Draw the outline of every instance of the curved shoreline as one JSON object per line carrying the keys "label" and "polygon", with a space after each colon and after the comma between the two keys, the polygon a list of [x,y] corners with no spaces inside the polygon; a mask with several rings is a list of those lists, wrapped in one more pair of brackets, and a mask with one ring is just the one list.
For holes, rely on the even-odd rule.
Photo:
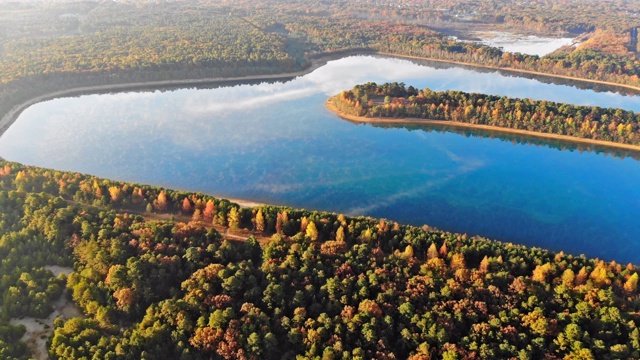
{"label": "curved shoreline", "polygon": [[397,54],[382,52],[377,52],[377,54],[388,56],[418,60],[424,60],[444,63],[460,65],[472,67],[489,69],[498,71],[502,71],[548,77],[587,83],[604,85],[614,87],[620,87],[640,92],[640,87],[631,85],[611,82],[593,79],[575,77],[566,75],[562,75],[550,73],[546,73],[532,70],[520,69],[509,67],[502,67],[490,65],[477,64],[454,60],[448,60],[433,58]]}
{"label": "curved shoreline", "polygon": [[0,120],[0,137],[8,129],[22,112],[29,107],[38,103],[63,96],[78,95],[84,93],[107,91],[115,91],[134,90],[149,87],[178,86],[185,85],[213,84],[222,82],[245,81],[274,80],[297,77],[304,74],[304,70],[299,72],[251,76],[247,76],[224,78],[214,78],[156,81],[101,85],[89,86],[66,89],[52,92],[35,97],[15,106],[8,112],[4,114]]}
{"label": "curved shoreline", "polygon": [[487,125],[458,122],[442,120],[436,120],[416,118],[381,118],[377,117],[373,118],[347,114],[337,108],[334,104],[335,99],[337,95],[329,98],[325,103],[325,107],[336,114],[343,119],[359,123],[380,123],[403,124],[434,125],[447,126],[497,132],[527,136],[545,139],[549,139],[577,143],[601,146],[604,147],[628,150],[640,152],[640,145],[634,145],[618,143],[607,141],[581,138],[565,135],[538,132],[526,130],[500,127]]}
{"label": "curved shoreline", "polygon": [[[165,80],[116,84],[97,85],[65,89],[48,93],[35,97],[16,105],[0,118],[0,137],[8,129],[23,111],[32,105],[58,97],[105,91],[122,91],[146,88],[158,88],[168,86],[183,86],[209,84],[228,82],[257,81],[266,80],[282,80],[305,75],[315,70],[330,61],[353,55],[368,55],[372,54],[400,58],[429,61],[501,71],[562,79],[566,80],[624,88],[640,92],[640,87],[598,80],[575,77],[507,67],[500,67],[459,61],[390,53],[372,50],[360,49],[354,50],[339,51],[332,54],[326,54],[311,61],[311,66],[295,72],[271,74],[230,77],[202,78],[175,80]],[[534,132],[524,134],[532,136],[550,138],[549,136],[540,136]],[[582,139],[570,137],[570,141],[581,142]],[[607,142],[598,145],[618,147]],[[389,122],[390,119],[382,119],[375,122]],[[491,128],[491,130],[504,131],[504,128]],[[633,148],[624,148],[639,151],[634,146]]]}
{"label": "curved shoreline", "polygon": [[78,87],[59,90],[40,95],[15,105],[6,113],[0,118],[0,137],[17,119],[20,114],[29,107],[38,103],[60,97],[69,96],[108,91],[117,91],[136,90],[148,88],[155,88],[212,84],[216,84],[230,82],[241,82],[279,80],[291,79],[305,75],[315,70],[324,65],[329,61],[339,59],[346,56],[356,55],[366,53],[366,51],[360,50],[351,51],[347,50],[321,56],[312,61],[310,66],[304,69],[292,72],[271,74],[238,76],[232,77],[198,78],[194,79],[168,80],[114,84],[96,85]]}

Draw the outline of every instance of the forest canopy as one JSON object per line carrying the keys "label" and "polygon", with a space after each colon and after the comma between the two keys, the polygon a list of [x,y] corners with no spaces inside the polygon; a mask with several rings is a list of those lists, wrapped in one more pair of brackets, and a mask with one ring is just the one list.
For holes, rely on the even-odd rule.
{"label": "forest canopy", "polygon": [[[88,175],[47,169],[0,161],[0,359],[29,359],[32,350],[20,340],[26,330],[15,321],[25,317],[43,318],[52,313],[55,301],[68,295],[84,316],[55,320],[46,347],[51,359],[405,359],[539,358],[600,359],[640,358],[638,270],[634,264],[626,265],[444,231],[400,224],[394,221],[266,205],[250,208],[208,195],[109,180]],[[498,0],[445,2],[432,0],[358,1],[259,0],[199,1],[120,1],[0,2],[0,112],[4,114],[19,104],[51,92],[97,85],[290,73],[308,68],[314,60],[326,55],[365,52],[422,57],[640,86],[640,60],[634,30],[640,26],[638,2],[623,0],[599,1],[532,0],[506,3]],[[399,84],[366,84],[340,95],[343,104],[359,115],[433,117],[635,144],[640,140],[637,115],[631,112],[474,94],[420,90]],[[472,41],[466,28],[579,38],[580,44],[543,56],[510,53]],[[52,266],[73,268],[71,275],[54,276]]]}
{"label": "forest canopy", "polygon": [[[406,226],[393,221],[264,205],[249,209],[202,194],[176,191],[5,162],[0,164],[0,205],[3,209],[0,224],[1,283],[0,351],[6,359],[26,359],[29,350],[17,340],[25,330],[9,325],[9,319],[21,316],[45,316],[64,286],[85,317],[56,320],[48,351],[52,359],[164,359],[292,359],[297,357],[346,359],[511,358],[532,359],[545,357],[632,358],[640,357],[637,269],[632,266],[440,231],[429,227]],[[75,271],[68,277],[55,278],[45,265],[72,266]]]}
{"label": "forest canopy", "polygon": [[523,99],[456,91],[433,91],[427,88],[421,90],[398,82],[381,84],[369,82],[342,92],[331,99],[331,103],[342,113],[368,118],[408,118],[416,120],[440,120],[478,125],[485,125],[498,128],[517,129],[541,133],[563,135],[579,138],[634,145],[640,145],[640,116],[632,111],[616,108],[601,108],[597,106],[585,106],[542,100]]}

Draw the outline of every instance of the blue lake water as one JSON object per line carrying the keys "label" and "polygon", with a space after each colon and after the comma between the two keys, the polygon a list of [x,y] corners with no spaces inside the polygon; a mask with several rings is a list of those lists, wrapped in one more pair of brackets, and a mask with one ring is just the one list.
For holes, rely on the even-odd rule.
{"label": "blue lake water", "polygon": [[440,128],[398,127],[353,124],[337,117],[323,106],[328,97],[362,82],[402,81],[419,88],[448,89],[621,108],[640,111],[640,97],[578,89],[574,86],[549,84],[537,80],[428,63],[417,64],[404,60],[359,55],[334,61],[290,82],[230,86],[218,88],[88,95],[50,100],[27,108],[0,139],[0,155],[6,159],[44,167],[82,172],[115,179],[208,193],[219,196],[359,215],[370,215],[418,225],[426,224],[444,229],[571,253],[640,264],[640,161],[623,154],[575,149],[570,145]]}

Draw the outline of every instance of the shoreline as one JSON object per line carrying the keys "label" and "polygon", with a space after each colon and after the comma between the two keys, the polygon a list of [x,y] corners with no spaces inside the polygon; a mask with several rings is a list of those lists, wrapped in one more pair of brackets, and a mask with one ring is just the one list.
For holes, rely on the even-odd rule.
{"label": "shoreline", "polygon": [[283,205],[278,205],[259,202],[248,200],[237,199],[225,197],[224,196],[210,195],[217,199],[222,199],[238,205],[242,208],[252,209],[256,207],[265,206],[281,206]]}
{"label": "shoreline", "polygon": [[40,95],[16,105],[0,118],[0,137],[17,119],[22,112],[34,104],[60,97],[107,91],[115,92],[148,88],[172,87],[233,82],[292,79],[312,72],[332,60],[336,60],[347,56],[366,55],[377,55],[397,58],[430,61],[500,71],[561,79],[628,89],[640,92],[640,87],[598,80],[540,72],[536,71],[471,63],[459,61],[390,53],[381,51],[362,49],[353,49],[322,55],[315,59],[311,60],[311,65],[304,69],[292,72],[283,73],[229,77],[204,78],[125,83],[117,84],[95,85],[65,89]]}
{"label": "shoreline", "polygon": [[489,69],[499,71],[505,71],[515,73],[527,74],[561,79],[587,83],[604,85],[614,87],[620,87],[640,92],[640,86],[636,86],[599,80],[562,75],[550,73],[546,73],[532,70],[520,69],[509,67],[502,67],[490,65],[477,64],[454,60],[448,60],[433,58],[398,54],[382,52],[376,52],[377,54],[394,57],[418,60],[422,60],[466,66],[472,67]]}
{"label": "shoreline", "polygon": [[[640,92],[640,87],[628,85],[547,73],[463,62],[454,60],[448,60],[390,53],[379,51],[363,49],[355,49],[320,55],[311,61],[311,65],[306,68],[294,72],[244,76],[167,80],[86,86],[66,89],[43,94],[16,105],[0,118],[0,137],[13,124],[24,110],[35,104],[60,97],[105,92],[117,92],[121,91],[168,87],[193,86],[208,84],[218,84],[230,82],[282,80],[291,79],[308,74],[321,67],[330,61],[350,56],[359,56],[375,55],[403,59],[421,60],[494,70],[571,80],[579,82],[626,88]],[[518,129],[504,128],[485,125],[436,120],[403,118],[369,118],[355,116],[343,113],[331,104],[333,96],[325,102],[325,106],[331,111],[346,120],[358,123],[386,123],[448,126],[529,136],[534,138],[558,140],[573,143],[579,143],[640,152],[640,146],[616,143],[605,141],[580,138],[564,135],[542,133]],[[238,199],[228,198],[214,194],[208,194],[220,199],[224,199],[237,204],[244,208],[251,208],[259,206],[288,206],[253,201],[248,199]]]}
{"label": "shoreline", "polygon": [[334,102],[337,95],[334,95],[325,102],[325,107],[330,111],[336,114],[342,119],[358,123],[379,123],[402,124],[433,125],[447,126],[497,132],[527,136],[545,139],[559,140],[568,142],[585,144],[640,152],[640,145],[634,145],[618,143],[607,141],[581,138],[565,135],[538,132],[520,129],[507,128],[487,125],[458,122],[443,120],[436,120],[416,118],[374,118],[358,116],[344,113],[335,106]]}
{"label": "shoreline", "polygon": [[182,80],[166,80],[147,82],[140,82],[130,83],[88,86],[61,90],[45,94],[35,97],[15,106],[8,112],[4,114],[0,120],[0,137],[14,123],[22,112],[31,106],[44,101],[66,96],[80,95],[84,93],[90,93],[106,91],[115,91],[113,92],[132,90],[136,90],[149,87],[182,86],[210,84],[239,81],[237,82],[248,81],[275,80],[293,78],[304,75],[307,70],[313,71],[316,67],[313,64],[310,68],[296,72],[276,74],[272,74],[223,78],[186,79]]}
{"label": "shoreline", "polygon": [[[308,74],[319,68],[330,61],[342,58],[342,57],[367,53],[367,51],[359,50],[348,50],[346,51],[340,51],[333,54],[325,54],[315,59],[311,60],[311,65],[306,68],[297,71],[282,73],[228,77],[201,78],[174,80],[164,80],[115,84],[95,85],[77,87],[55,91],[40,95],[15,105],[6,113],[0,118],[0,137],[4,134],[9,127],[14,123],[22,112],[31,106],[41,102],[61,97],[95,93],[102,92],[117,92],[150,88],[193,86],[208,84],[216,84],[230,82],[241,82],[279,80],[291,79]],[[369,53],[376,54],[375,50]]]}

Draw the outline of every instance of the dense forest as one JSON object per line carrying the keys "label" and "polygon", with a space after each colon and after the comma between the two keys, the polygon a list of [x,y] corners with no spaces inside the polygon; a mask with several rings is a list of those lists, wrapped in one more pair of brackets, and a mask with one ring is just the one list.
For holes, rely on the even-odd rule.
{"label": "dense forest", "polygon": [[[264,205],[250,208],[200,193],[189,193],[0,161],[0,359],[30,359],[32,350],[20,340],[27,329],[16,321],[26,317],[43,318],[52,313],[54,301],[68,295],[84,316],[54,321],[47,347],[50,359],[429,359],[518,358],[617,359],[640,358],[638,275],[636,267],[432,229],[403,225],[393,221]],[[629,29],[640,27],[640,6],[635,1],[578,2],[566,0],[489,1],[381,0],[301,0],[173,1],[66,1],[0,1],[0,113],[4,114],[18,104],[49,92],[94,85],[287,73],[308,68],[313,60],[329,54],[366,51],[460,61],[478,65],[535,71],[640,86],[640,59]],[[366,84],[340,94],[344,110],[375,116],[410,116],[479,123],[634,144],[640,140],[637,115],[632,112],[473,94],[419,90],[399,84]],[[581,37],[582,43],[543,57],[509,53],[474,42],[461,42],[449,35],[474,40],[466,28]],[[73,267],[72,274],[55,276],[50,267]]]}
{"label": "dense forest", "polygon": [[[384,359],[543,358],[619,359],[640,357],[638,275],[635,267],[445,232],[433,228],[408,226],[386,220],[268,206],[247,208],[202,194],[181,192],[4,162],[0,164],[1,268],[0,354],[7,359],[26,359],[29,350],[17,340],[25,329],[10,325],[9,319],[24,316],[44,317],[51,311],[50,304],[65,288],[86,316],[55,321],[48,352],[52,359],[256,359],[269,358]],[[74,266],[75,273],[55,278],[45,265]]]}
{"label": "dense forest", "polygon": [[[278,1],[187,1],[165,2],[160,6],[151,1],[129,2],[69,1],[59,2],[0,2],[0,112],[5,113],[15,105],[49,92],[86,86],[151,81],[211,78],[290,72],[305,69],[312,60],[324,55],[347,51],[370,51],[457,61],[487,66],[518,69],[606,81],[639,86],[640,59],[629,30],[640,26],[637,4],[624,0],[603,2],[541,1],[533,0],[505,5],[502,1],[477,2],[468,0],[446,3],[423,0],[383,2],[372,0],[354,2],[337,0],[312,2],[296,0]],[[578,47],[570,47],[543,57],[510,53],[475,42],[460,42],[448,34],[474,39],[469,29],[488,29],[548,35],[580,36],[585,40]]]}
{"label": "dense forest", "polygon": [[402,83],[387,83],[379,85],[375,83],[367,83],[346,91],[332,98],[332,103],[339,110],[347,114],[365,117],[379,117],[441,120],[524,130],[543,133],[554,134],[635,145],[640,145],[640,115],[621,109],[574,105],[543,100],[522,99],[456,91],[448,91],[436,92],[429,89],[420,90]]}

